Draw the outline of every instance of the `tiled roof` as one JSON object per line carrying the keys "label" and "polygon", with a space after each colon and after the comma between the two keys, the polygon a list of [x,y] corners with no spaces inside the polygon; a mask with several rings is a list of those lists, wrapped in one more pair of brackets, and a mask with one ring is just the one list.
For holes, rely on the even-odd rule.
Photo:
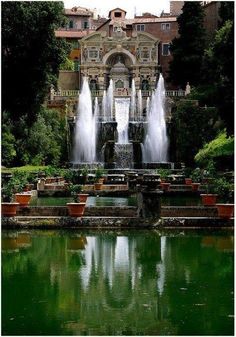
{"label": "tiled roof", "polygon": [[74,7],[70,9],[65,9],[65,14],[68,15],[85,16],[92,16],[93,14],[93,12],[86,8],[82,7]]}
{"label": "tiled roof", "polygon": [[[129,25],[139,23],[141,24],[146,23],[156,23],[161,22],[159,23],[168,22],[174,22],[176,21],[176,17],[160,17],[156,18],[141,18],[127,19],[121,20],[121,24],[122,23],[125,25]],[[111,20],[109,24],[112,25],[114,25],[114,23],[117,23],[117,20]]]}
{"label": "tiled roof", "polygon": [[94,32],[94,30],[80,31],[61,30],[57,30],[55,31],[55,35],[56,37],[67,38],[81,38],[88,35],[89,34],[93,32]]}

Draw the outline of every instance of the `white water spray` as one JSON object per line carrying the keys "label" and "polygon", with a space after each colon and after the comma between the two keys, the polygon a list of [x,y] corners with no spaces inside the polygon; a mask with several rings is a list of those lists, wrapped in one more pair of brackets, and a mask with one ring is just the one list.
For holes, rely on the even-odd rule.
{"label": "white water spray", "polygon": [[159,80],[157,86],[157,87],[151,100],[150,111],[147,122],[148,122],[147,132],[144,143],[143,150],[143,162],[166,162],[167,160],[168,141],[166,128],[165,113],[164,109],[165,103],[165,93],[164,80],[162,75],[160,74]]}
{"label": "white water spray", "polygon": [[139,121],[142,121],[142,116],[143,118],[142,111],[142,93],[140,89],[138,92],[138,116],[137,116]]}
{"label": "white water spray", "polygon": [[131,96],[130,116],[130,119],[133,120],[134,120],[135,116],[136,104],[136,93],[135,82],[133,78],[132,81]]}
{"label": "white water spray", "polygon": [[107,105],[106,103],[107,95],[106,97],[106,93],[105,89],[103,93],[102,104],[102,119],[105,123],[107,121],[106,110]]}
{"label": "white water spray", "polygon": [[128,136],[129,116],[129,111],[130,99],[128,98],[116,98],[115,101],[115,118],[117,123],[118,139],[118,144],[127,144],[128,142]]}
{"label": "white water spray", "polygon": [[112,121],[113,119],[113,89],[114,91],[113,86],[113,81],[114,80],[110,79],[109,86],[107,91],[106,106],[107,111],[106,113],[108,117],[108,120]]}
{"label": "white water spray", "polygon": [[75,129],[75,135],[74,154],[73,158],[75,163],[81,163],[85,162],[90,163],[96,161],[96,122],[95,117],[92,110],[92,103],[91,94],[89,86],[88,79],[85,77],[83,80],[82,90],[79,96],[79,102],[77,112],[76,124]]}

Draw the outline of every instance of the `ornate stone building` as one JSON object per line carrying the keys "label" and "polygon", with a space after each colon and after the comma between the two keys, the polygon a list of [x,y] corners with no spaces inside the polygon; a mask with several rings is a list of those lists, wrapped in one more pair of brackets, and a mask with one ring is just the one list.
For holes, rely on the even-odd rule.
{"label": "ornate stone building", "polygon": [[159,40],[148,33],[140,32],[132,32],[132,36],[127,36],[126,32],[119,26],[117,25],[115,30],[110,37],[105,30],[93,33],[88,36],[83,38],[80,42],[81,48],[81,75],[89,77],[91,85],[91,89],[97,89],[102,90],[107,89],[109,83],[109,79],[113,78],[115,89],[119,90],[131,88],[131,84],[132,78],[134,78],[136,87],[145,90],[154,89],[156,82],[156,78],[158,71],[158,48]]}

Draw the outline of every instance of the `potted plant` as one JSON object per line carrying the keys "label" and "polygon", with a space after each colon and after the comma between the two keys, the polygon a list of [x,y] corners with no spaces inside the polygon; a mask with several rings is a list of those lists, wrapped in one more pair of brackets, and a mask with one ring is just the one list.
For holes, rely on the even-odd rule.
{"label": "potted plant", "polygon": [[160,169],[156,170],[156,172],[160,177],[160,181],[161,179],[160,184],[161,188],[165,191],[169,191],[170,187],[170,182],[168,181],[167,180],[170,174],[171,174],[171,170],[167,169]]}
{"label": "potted plant", "polygon": [[206,189],[206,193],[200,194],[202,200],[202,204],[205,206],[213,206],[217,203],[216,202],[218,196],[217,191],[217,185],[216,180],[212,177],[215,177],[216,173],[216,172],[213,161],[212,161],[210,162],[209,162],[208,166],[203,172],[202,182],[203,181],[204,181]]}
{"label": "potted plant", "polygon": [[14,188],[14,183],[12,179],[11,179],[3,186],[2,191],[2,197],[1,208],[2,216],[7,217],[12,217],[16,216],[17,210],[17,206],[19,206],[19,203],[17,202],[13,202]]}
{"label": "potted plant", "polygon": [[185,171],[185,176],[186,176],[185,180],[185,184],[187,185],[191,185],[192,183],[192,179],[190,178],[191,170],[190,168],[186,168]]}
{"label": "potted plant", "polygon": [[14,187],[13,192],[14,190],[15,195],[14,197],[16,202],[18,202],[20,207],[27,207],[29,204],[31,197],[31,193],[27,192],[24,192],[25,186],[27,185],[28,181],[28,179],[27,181],[29,175],[27,172],[23,171],[15,170],[13,174],[12,181],[12,183]]}
{"label": "potted plant", "polygon": [[88,173],[88,169],[89,168],[85,167],[81,170],[81,175],[80,173],[81,178],[81,182],[82,184],[86,184],[87,183]]}
{"label": "potted plant", "polygon": [[95,182],[94,184],[95,190],[102,190],[103,183],[104,179],[103,177],[104,173],[104,169],[100,167],[99,166],[96,170],[95,175]]}
{"label": "potted plant", "polygon": [[81,217],[84,213],[86,202],[78,202],[78,194],[82,189],[81,185],[79,185],[69,184],[68,188],[74,200],[74,202],[68,203],[67,204],[69,215],[73,217]]}
{"label": "potted plant", "polygon": [[201,168],[197,168],[193,170],[191,175],[190,176],[191,180],[192,179],[191,187],[192,185],[192,190],[194,191],[198,191],[199,189],[200,184],[202,179],[202,173],[200,169]]}
{"label": "potted plant", "polygon": [[216,180],[216,189],[219,196],[219,199],[223,202],[216,204],[216,205],[219,217],[227,220],[231,218],[233,216],[234,210],[234,205],[232,202],[233,196],[233,192],[232,185],[230,182],[229,183],[225,177],[223,177]]}

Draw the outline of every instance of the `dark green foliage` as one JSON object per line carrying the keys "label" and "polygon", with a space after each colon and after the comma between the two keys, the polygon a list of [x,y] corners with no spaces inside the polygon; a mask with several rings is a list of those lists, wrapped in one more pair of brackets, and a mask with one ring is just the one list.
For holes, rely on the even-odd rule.
{"label": "dark green foliage", "polygon": [[175,84],[179,85],[184,89],[188,81],[192,85],[198,84],[201,78],[200,69],[201,69],[203,54],[204,54],[205,40],[203,24],[203,10],[200,2],[192,1],[194,2],[185,2],[182,14],[177,19],[179,27],[179,37],[174,39],[170,47],[170,50],[173,56],[173,60],[170,62],[169,75],[169,80]]}
{"label": "dark green foliage", "polygon": [[7,1],[2,3],[2,108],[10,112],[10,118],[15,121],[19,121],[22,116],[25,116],[27,125],[31,125],[34,122],[51,84],[55,84],[58,76],[60,64],[65,60],[68,51],[67,44],[64,40],[55,38],[55,29],[62,25],[64,21],[63,8],[63,3],[55,1]]}
{"label": "dark green foliage", "polygon": [[59,164],[62,154],[63,145],[66,141],[66,130],[65,121],[61,119],[58,115],[57,111],[42,109],[41,110],[36,121],[32,126],[29,132],[29,136],[27,141],[27,145],[25,149],[28,154],[28,163],[35,165],[39,165],[44,164],[48,165],[51,164],[55,166]]}
{"label": "dark green foliage", "polygon": [[203,174],[200,168],[198,168],[198,167],[194,169],[191,174],[190,177],[194,183],[200,183],[202,179],[203,175]]}
{"label": "dark green foliage", "polygon": [[228,20],[218,31],[213,42],[206,51],[204,59],[204,78],[205,82],[212,86],[215,91],[215,103],[219,110],[220,115],[226,126],[228,134],[233,134],[234,126],[234,26],[233,21]]}
{"label": "dark green foliage", "polygon": [[182,100],[177,104],[177,108],[173,115],[173,119],[172,119],[174,127],[173,136],[176,142],[176,161],[184,161],[187,166],[192,166],[194,162],[194,156],[203,145],[206,142],[211,140],[215,136],[217,131],[214,126],[217,119],[217,114],[215,108],[203,108],[195,105],[196,102],[192,101]]}
{"label": "dark green foliage", "polygon": [[208,143],[205,144],[203,148],[199,150],[195,157],[195,160],[198,164],[205,165],[209,164],[212,160],[216,160],[217,157],[229,156],[233,156],[234,152],[234,138],[232,137],[227,137],[226,132],[224,131],[217,135],[217,137]]}
{"label": "dark green foliage", "polygon": [[215,194],[216,192],[219,196],[221,201],[224,202],[229,203],[227,202],[232,202],[233,194],[233,187],[231,183],[224,177],[222,177],[214,180],[215,188]]}
{"label": "dark green foliage", "polygon": [[70,193],[74,200],[74,202],[78,202],[78,192],[79,194],[82,190],[82,186],[77,184],[76,185],[71,183],[71,184],[68,185],[68,189]]}
{"label": "dark green foliage", "polygon": [[220,23],[222,24],[220,25],[224,25],[224,23],[228,20],[234,21],[234,2],[232,1],[223,1],[220,3],[219,14],[219,15],[221,19]]}
{"label": "dark green foliage", "polygon": [[164,179],[168,178],[169,175],[171,175],[171,170],[169,169],[157,169],[156,172],[159,176],[160,174],[160,178]]}
{"label": "dark green foliage", "polygon": [[2,131],[1,129],[2,135],[2,140],[1,138],[2,144],[2,165],[7,166],[9,166],[16,156],[15,142],[15,138],[12,132],[12,126],[9,119],[9,115],[4,111],[2,117]]}

